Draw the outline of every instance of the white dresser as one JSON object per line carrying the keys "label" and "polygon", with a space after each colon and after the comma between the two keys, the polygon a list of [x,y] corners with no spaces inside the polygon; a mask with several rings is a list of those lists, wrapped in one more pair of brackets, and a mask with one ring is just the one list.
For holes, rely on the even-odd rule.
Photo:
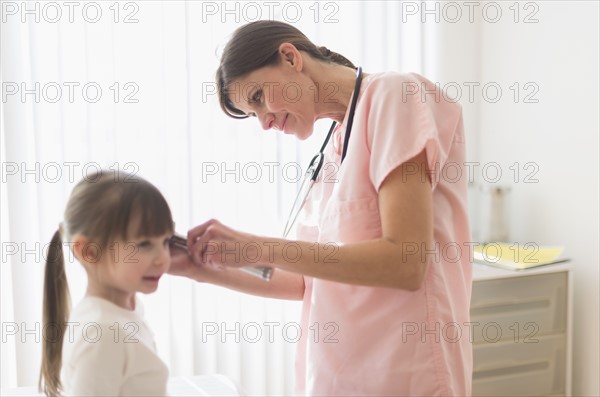
{"label": "white dresser", "polygon": [[473,265],[473,290],[471,302],[471,315],[474,363],[473,374],[473,396],[569,396],[571,392],[572,281],[571,264],[567,263],[550,265],[522,271],[505,270],[478,264]]}

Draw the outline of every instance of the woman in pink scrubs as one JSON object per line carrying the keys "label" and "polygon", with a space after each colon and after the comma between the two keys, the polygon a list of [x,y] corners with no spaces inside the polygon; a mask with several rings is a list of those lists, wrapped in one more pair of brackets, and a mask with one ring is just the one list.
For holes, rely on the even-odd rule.
{"label": "woman in pink scrubs", "polygon": [[[277,21],[259,21],[239,27],[225,48],[217,74],[221,106],[228,115],[238,118],[256,117],[264,129],[276,129],[303,139],[311,137],[316,119],[329,118],[339,123],[325,149],[325,164],[337,164],[335,177],[320,175],[303,210],[303,218],[310,218],[307,213],[316,213],[317,225],[298,223],[294,256],[286,251],[291,241],[239,232],[213,219],[188,231],[188,252],[173,250],[172,272],[244,292],[274,298],[303,300],[303,338],[299,343],[296,360],[296,388],[299,395],[404,395],[409,396],[470,395],[471,389],[472,356],[469,314],[471,275],[464,138],[461,106],[446,99],[432,82],[417,74],[383,73],[362,73],[357,86],[357,69],[347,59],[322,47],[317,47],[294,27]],[[259,263],[276,269],[268,283],[238,270],[241,266],[255,266]],[[248,247],[263,247],[261,261],[241,262],[231,252],[242,248],[249,258]],[[329,325],[335,332],[335,344],[313,336],[309,327]],[[346,133],[353,96],[357,102],[348,140]],[[341,164],[345,143],[348,147]]]}

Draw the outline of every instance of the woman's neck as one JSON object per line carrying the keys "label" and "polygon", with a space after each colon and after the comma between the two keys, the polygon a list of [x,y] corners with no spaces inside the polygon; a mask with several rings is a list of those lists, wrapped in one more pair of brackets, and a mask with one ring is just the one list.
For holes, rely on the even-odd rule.
{"label": "woman's neck", "polygon": [[356,71],[348,67],[337,64],[329,64],[311,60],[309,66],[312,78],[315,84],[318,95],[318,101],[316,107],[317,119],[327,118],[335,120],[342,123],[346,113],[354,90],[356,79]]}

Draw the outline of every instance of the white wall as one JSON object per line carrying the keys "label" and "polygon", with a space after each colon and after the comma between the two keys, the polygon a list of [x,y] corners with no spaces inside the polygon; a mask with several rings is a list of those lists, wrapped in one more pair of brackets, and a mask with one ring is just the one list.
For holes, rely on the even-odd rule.
{"label": "white wall", "polygon": [[[506,186],[510,188],[508,207],[510,236],[515,241],[536,243],[540,245],[564,245],[574,264],[573,396],[600,396],[599,331],[599,180],[599,3],[594,1],[559,1],[511,2],[477,2],[470,22],[467,7],[460,1],[462,16],[459,22],[452,22],[454,10],[440,2],[439,22],[433,23],[435,15],[418,12],[427,22],[424,26],[426,77],[442,85],[455,82],[463,86],[462,99],[468,148],[468,160],[480,163],[473,176],[478,185]],[[473,190],[471,198],[474,239],[482,238],[484,218],[481,214],[485,200]],[[495,170],[500,170],[502,175],[494,185]],[[467,88],[478,82],[471,94]],[[429,3],[429,10],[434,9],[434,3]],[[486,164],[488,173],[482,173]]]}
{"label": "white wall", "polygon": [[[508,17],[494,23],[481,22],[481,82],[498,82],[503,91],[503,97],[496,103],[481,100],[479,157],[482,162],[498,162],[504,174],[502,182],[511,184],[510,221],[512,237],[517,241],[565,245],[574,264],[574,324],[573,395],[599,395],[599,264],[599,194],[599,74],[598,51],[599,47],[598,2],[547,1],[534,3],[540,8],[521,9],[520,20],[534,11],[537,23],[514,23],[514,11],[508,9],[510,2],[502,8]],[[539,103],[525,103],[523,94],[532,93],[535,85],[526,90],[522,88],[525,82],[533,82],[540,89],[531,99],[538,99]],[[515,81],[521,84],[519,101],[513,102],[516,89],[510,90]],[[524,178],[533,171],[538,182],[525,184]],[[515,172],[508,167],[519,162],[520,174],[515,184]],[[525,170],[524,165],[529,162],[535,163]]]}

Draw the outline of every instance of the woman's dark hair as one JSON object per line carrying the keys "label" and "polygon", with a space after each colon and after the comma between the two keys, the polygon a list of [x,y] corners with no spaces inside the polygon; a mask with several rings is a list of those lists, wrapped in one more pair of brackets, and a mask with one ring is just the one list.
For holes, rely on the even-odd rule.
{"label": "woman's dark hair", "polygon": [[64,215],[64,221],[52,237],[47,256],[44,280],[43,309],[43,328],[45,332],[42,344],[42,362],[39,383],[39,389],[49,396],[60,396],[62,388],[60,374],[62,363],[62,350],[64,333],[69,316],[70,300],[63,255],[63,239],[79,234],[84,236],[101,252],[106,252],[113,239],[125,240],[142,236],[151,237],[173,232],[174,225],[169,207],[164,197],[154,185],[139,177],[112,170],[105,170],[88,176],[75,186],[68,201]]}
{"label": "woman's dark hair", "polygon": [[278,52],[279,46],[283,43],[291,43],[299,50],[305,52],[315,59],[325,62],[335,63],[352,68],[356,68],[350,61],[340,54],[331,51],[325,47],[319,47],[314,44],[299,30],[293,26],[282,22],[270,21],[258,21],[247,24],[237,29],[225,47],[221,58],[220,65],[216,73],[216,80],[221,109],[229,116],[238,119],[248,118],[246,114],[233,105],[228,92],[230,84],[235,80],[262,67],[276,65],[279,59]]}

